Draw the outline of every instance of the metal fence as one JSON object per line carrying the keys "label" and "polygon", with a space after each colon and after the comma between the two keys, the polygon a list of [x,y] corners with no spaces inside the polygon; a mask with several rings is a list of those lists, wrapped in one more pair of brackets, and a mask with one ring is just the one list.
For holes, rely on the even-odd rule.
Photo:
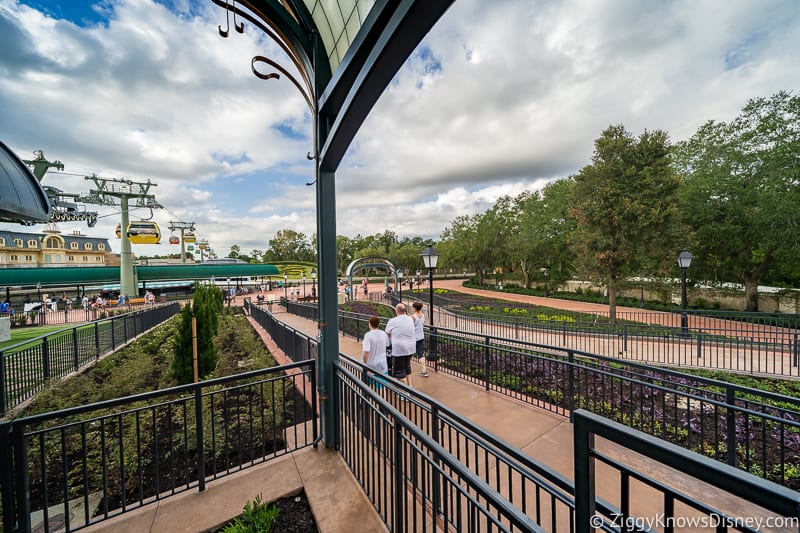
{"label": "metal fence", "polygon": [[[800,315],[718,312],[688,313],[687,328],[681,328],[681,314],[660,312],[619,312],[615,323],[609,323],[607,312],[580,313],[566,310],[553,314],[531,312],[534,316],[528,316],[529,306],[509,304],[504,315],[480,312],[480,301],[472,304],[436,295],[434,299],[434,322],[442,328],[565,348],[631,361],[639,361],[676,368],[702,368],[781,377],[800,377]],[[316,306],[288,301],[286,310],[305,318],[316,319]],[[386,303],[392,305],[399,300],[392,294]]]}
{"label": "metal fence", "polygon": [[204,490],[206,481],[224,476],[313,444],[316,437],[317,415],[302,395],[306,387],[315,392],[315,365],[311,360],[280,367],[276,367],[0,423],[0,448],[3,525],[4,532],[55,531],[74,531],[190,489]]}
{"label": "metal fence", "polygon": [[[574,454],[576,521],[578,533],[589,533],[597,528],[625,531],[687,531],[691,530],[742,531],[751,532],[800,530],[800,493],[709,460],[599,416],[580,410],[574,415]],[[728,512],[675,489],[674,486],[632,469],[629,461],[621,461],[596,445],[595,435],[624,447],[626,452],[633,452],[654,460],[679,472],[684,481],[691,478],[694,484],[701,485],[710,480],[716,490],[705,493],[727,493],[735,498],[718,498],[728,501]],[[619,509],[611,515],[597,508],[597,485],[596,472],[602,467],[611,469],[619,481],[614,500],[619,502]],[[640,506],[645,491],[658,494],[654,500],[661,504],[645,510]]]}
{"label": "metal fence", "polygon": [[605,316],[593,321],[569,312],[556,315],[541,314],[538,318],[515,316],[512,305],[507,316],[500,317],[477,312],[436,309],[436,324],[449,329],[468,331],[493,336],[559,346],[620,359],[642,361],[673,367],[693,367],[790,377],[800,376],[800,331],[792,327],[746,322],[724,318],[689,315],[686,329],[680,326],[680,313],[620,313],[615,323],[609,323]]}
{"label": "metal fence", "polygon": [[[700,511],[727,526],[721,530],[755,531],[751,521],[741,519],[745,512],[766,519],[770,517],[758,505],[765,494],[782,494],[800,502],[800,494],[697,454],[689,454],[694,462],[716,475],[703,478],[721,490],[701,491],[701,496],[683,491],[685,483],[674,486],[641,473],[631,466],[642,463],[622,453],[623,460],[614,459],[614,468],[620,472],[619,490],[604,498],[591,493],[591,515],[597,512],[600,522],[590,521],[585,508],[576,516],[576,500],[585,506],[586,476],[578,490],[570,480],[470,422],[436,401],[385,376],[376,376],[359,362],[342,355],[335,367],[339,388],[335,399],[341,418],[338,429],[339,451],[382,519],[392,531],[452,530],[457,531],[586,531],[591,524],[604,531],[648,530],[628,526],[641,508],[632,505],[631,488],[643,483],[649,492],[648,502],[668,502],[661,520],[673,520],[688,508],[695,514]],[[623,426],[626,434],[660,444],[650,448],[668,450],[656,459],[666,465],[681,465],[687,451]],[[731,501],[723,492],[742,480],[761,489],[743,497],[733,508],[721,509],[716,503]],[[521,522],[508,506],[515,508],[532,520],[534,524]],[[779,509],[787,517],[797,517],[797,507],[790,513],[784,506]],[[576,455],[575,464],[583,464],[585,458]],[[584,475],[595,470],[587,468],[581,471]]]}
{"label": "metal fence", "polygon": [[106,354],[116,350],[146,331],[162,323],[180,311],[180,304],[176,302],[164,305],[155,306],[68,328],[8,347],[0,351],[0,414],[4,414],[43,389],[49,380],[62,378]]}
{"label": "metal fence", "polygon": [[[701,454],[782,484],[800,489],[800,399],[635,362],[552,346],[426,326],[428,353],[434,352],[440,360],[434,364],[437,371],[445,372],[503,394],[565,416],[581,408],[604,416]],[[341,332],[360,339],[368,329],[366,317],[349,313],[340,313],[339,324]]]}

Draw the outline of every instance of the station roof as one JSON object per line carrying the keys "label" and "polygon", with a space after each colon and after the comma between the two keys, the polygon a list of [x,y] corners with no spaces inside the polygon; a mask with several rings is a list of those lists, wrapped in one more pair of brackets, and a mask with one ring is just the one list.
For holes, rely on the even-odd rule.
{"label": "station roof", "polygon": [[47,196],[39,182],[26,166],[4,143],[0,142],[0,222],[20,222],[24,223],[47,222],[51,215],[51,206]]}

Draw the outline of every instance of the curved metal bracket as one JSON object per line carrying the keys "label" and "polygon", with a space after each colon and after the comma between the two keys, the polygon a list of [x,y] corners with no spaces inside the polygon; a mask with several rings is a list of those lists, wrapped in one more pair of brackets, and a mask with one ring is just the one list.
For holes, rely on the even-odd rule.
{"label": "curved metal bracket", "polygon": [[244,23],[242,22],[237,23],[236,18],[236,4],[235,0],[232,0],[232,6],[230,9],[228,6],[227,0],[226,1],[226,28],[224,31],[221,26],[222,25],[218,25],[219,34],[223,37],[227,38],[229,34],[230,28],[230,12],[233,11],[234,29],[239,33],[243,33],[244,29]]}

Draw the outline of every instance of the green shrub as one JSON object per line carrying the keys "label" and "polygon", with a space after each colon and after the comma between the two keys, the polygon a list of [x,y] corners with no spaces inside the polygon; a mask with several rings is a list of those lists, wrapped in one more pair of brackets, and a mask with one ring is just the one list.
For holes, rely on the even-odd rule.
{"label": "green shrub", "polygon": [[279,512],[277,506],[262,503],[261,495],[257,495],[253,502],[247,501],[244,507],[242,515],[221,530],[222,533],[268,533],[271,529],[273,523],[277,517]]}

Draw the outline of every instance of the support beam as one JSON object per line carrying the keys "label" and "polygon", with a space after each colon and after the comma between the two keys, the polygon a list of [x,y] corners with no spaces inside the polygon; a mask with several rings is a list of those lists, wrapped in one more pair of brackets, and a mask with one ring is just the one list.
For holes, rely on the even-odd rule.
{"label": "support beam", "polygon": [[319,323],[320,341],[318,357],[318,385],[321,411],[322,435],[326,447],[332,448],[338,445],[336,434],[336,421],[334,375],[333,365],[339,354],[338,331],[338,301],[336,235],[335,173],[318,171],[316,183],[317,203],[317,249],[319,265]]}

